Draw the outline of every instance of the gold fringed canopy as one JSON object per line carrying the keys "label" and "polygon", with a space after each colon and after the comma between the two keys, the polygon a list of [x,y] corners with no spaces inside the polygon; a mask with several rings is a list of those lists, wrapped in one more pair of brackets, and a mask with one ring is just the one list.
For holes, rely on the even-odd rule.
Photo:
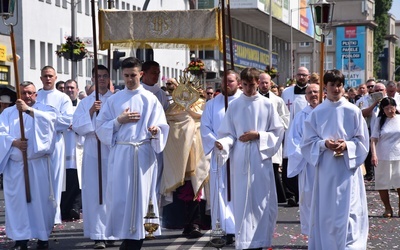
{"label": "gold fringed canopy", "polygon": [[212,9],[177,11],[139,11],[99,10],[99,37],[100,49],[104,50],[109,48],[111,44],[119,46],[123,46],[141,48],[145,48],[150,45],[153,48],[190,48],[203,47],[213,49],[216,47],[222,48],[222,30],[220,18],[220,13],[218,8]]}

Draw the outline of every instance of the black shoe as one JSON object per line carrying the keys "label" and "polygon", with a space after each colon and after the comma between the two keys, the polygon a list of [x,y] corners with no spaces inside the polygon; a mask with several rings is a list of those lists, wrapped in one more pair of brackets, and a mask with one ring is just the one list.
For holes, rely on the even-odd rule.
{"label": "black shoe", "polygon": [[233,234],[227,234],[226,237],[226,245],[230,245],[234,244],[235,240],[234,236],[235,238],[235,235]]}
{"label": "black shoe", "polygon": [[106,248],[106,244],[105,241],[99,240],[95,240],[95,245],[94,243],[93,249],[104,249]]}
{"label": "black shoe", "polygon": [[123,240],[119,248],[119,250],[128,250],[128,246],[127,245],[126,240]]}
{"label": "black shoe", "polygon": [[106,247],[114,247],[115,245],[115,240],[107,240],[105,241]]}
{"label": "black shoe", "polygon": [[49,247],[49,245],[48,241],[44,241],[38,240],[37,243],[37,245],[36,249],[48,249]]}
{"label": "black shoe", "polygon": [[122,243],[119,248],[121,250],[138,250],[142,248],[143,242],[145,240],[138,240],[125,239]]}
{"label": "black shoe", "polygon": [[295,198],[293,197],[291,197],[287,199],[287,206],[290,207],[294,207],[298,206],[298,205]]}
{"label": "black shoe", "polygon": [[80,219],[80,215],[79,211],[75,209],[71,209],[70,212],[70,216],[72,220],[76,220]]}
{"label": "black shoe", "polygon": [[198,225],[194,224],[192,225],[192,229],[190,233],[189,234],[189,238],[199,238],[203,236],[203,232],[202,234],[201,231]]}
{"label": "black shoe", "polygon": [[28,240],[18,240],[14,243],[16,244],[11,248],[9,249],[12,250],[27,250],[28,248]]}
{"label": "black shoe", "polygon": [[189,225],[185,226],[183,231],[182,234],[184,236],[189,236],[192,230],[192,225]]}
{"label": "black shoe", "polygon": [[364,179],[368,181],[372,181],[374,179],[374,175],[372,174],[366,174],[364,177]]}

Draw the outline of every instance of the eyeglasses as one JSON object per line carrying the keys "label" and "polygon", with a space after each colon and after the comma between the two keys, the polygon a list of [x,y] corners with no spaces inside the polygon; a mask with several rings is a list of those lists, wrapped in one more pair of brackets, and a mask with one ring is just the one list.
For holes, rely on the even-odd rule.
{"label": "eyeglasses", "polygon": [[376,92],[384,91],[384,89],[375,89],[375,93]]}
{"label": "eyeglasses", "polygon": [[207,95],[213,95],[215,93],[209,92],[207,92]]}
{"label": "eyeglasses", "polygon": [[171,82],[167,82],[166,85],[172,85],[172,83]]}
{"label": "eyeglasses", "polygon": [[373,88],[375,86],[373,85],[368,85],[367,88]]}

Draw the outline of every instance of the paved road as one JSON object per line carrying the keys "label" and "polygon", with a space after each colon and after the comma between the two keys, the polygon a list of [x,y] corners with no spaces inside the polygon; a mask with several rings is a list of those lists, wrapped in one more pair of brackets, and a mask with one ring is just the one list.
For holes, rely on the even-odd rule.
{"label": "paved road", "polygon": [[[390,219],[386,219],[381,217],[384,210],[376,191],[373,191],[373,183],[366,182],[370,220],[370,224],[368,245],[368,249],[400,249],[400,218],[397,216]],[[273,241],[273,249],[307,249],[307,237],[300,233],[300,228],[298,212],[298,207],[293,207],[289,208],[280,204],[278,221]],[[210,238],[210,231],[205,232],[204,236],[199,239],[187,239],[181,236],[181,230],[171,230],[163,229],[163,235],[158,237],[154,240],[144,241],[143,250],[154,250],[169,249],[174,250],[197,249],[216,249],[208,245]],[[92,249],[93,243],[88,239],[83,237],[82,227],[83,225],[82,220],[71,222],[65,222],[61,225],[55,227],[50,240],[50,249],[59,250],[80,249]],[[7,249],[13,245],[12,241],[6,237],[4,224],[4,204],[3,193],[0,191],[0,249]],[[396,192],[391,192],[391,200],[396,216],[398,212],[398,200]],[[35,243],[31,240],[30,248],[35,249]],[[234,246],[226,246],[222,249],[234,249]],[[106,249],[117,249],[120,242],[116,242],[117,246]]]}

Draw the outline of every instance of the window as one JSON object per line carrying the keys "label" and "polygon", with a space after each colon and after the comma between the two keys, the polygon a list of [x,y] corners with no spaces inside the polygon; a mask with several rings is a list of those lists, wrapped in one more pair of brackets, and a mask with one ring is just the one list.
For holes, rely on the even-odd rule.
{"label": "window", "polygon": [[40,68],[44,68],[42,67],[46,66],[46,51],[45,42],[40,42]]}
{"label": "window", "polygon": [[334,69],[333,59],[333,55],[329,54],[328,54],[325,59],[325,66],[324,64],[325,70],[329,70]]}
{"label": "window", "polygon": [[47,65],[53,65],[53,54],[54,56],[53,45],[50,43],[48,43],[47,46],[47,63],[48,61]]}
{"label": "window", "polygon": [[308,42],[300,42],[299,45],[299,47],[309,47],[310,45],[310,43]]}
{"label": "window", "polygon": [[51,0],[46,0],[46,3],[51,4],[52,3]]}
{"label": "window", "polygon": [[68,60],[64,59],[64,72],[65,74],[69,74],[69,64]]}
{"label": "window", "polygon": [[77,4],[77,11],[78,13],[82,13],[82,1],[78,1]]}
{"label": "window", "polygon": [[[63,59],[62,57],[58,57],[57,55],[57,73],[62,73],[62,63]],[[61,48],[61,46],[59,45],[57,45],[57,50],[60,50]]]}
{"label": "window", "polygon": [[82,61],[78,61],[77,64],[77,68],[78,72],[77,72],[79,76],[83,76],[83,62]]}
{"label": "window", "polygon": [[116,0],[115,3],[115,8],[118,9],[119,9],[119,0]]}
{"label": "window", "polygon": [[86,76],[92,77],[92,73],[93,63],[94,60],[89,58],[87,58],[86,61]]}
{"label": "window", "polygon": [[136,10],[136,6],[134,5],[132,5],[132,10]]}
{"label": "window", "polygon": [[36,65],[35,61],[36,57],[35,50],[35,42],[34,40],[30,40],[30,68],[32,69],[36,69]]}
{"label": "window", "polygon": [[311,56],[309,55],[300,55],[299,58],[299,66],[302,67],[311,68]]}
{"label": "window", "polygon": [[122,5],[121,9],[124,10],[125,10],[125,2],[122,1]]}
{"label": "window", "polygon": [[85,0],[85,15],[88,15],[89,17],[90,13],[90,9],[91,7],[89,3],[89,0]]}
{"label": "window", "polygon": [[55,5],[59,7],[61,6],[61,0],[55,0]]}
{"label": "window", "polygon": [[128,2],[126,5],[126,9],[129,10],[130,10],[130,4]]}
{"label": "window", "polygon": [[102,1],[98,1],[98,9],[103,9],[102,4],[103,6],[103,2]]}
{"label": "window", "polygon": [[62,7],[66,9],[67,9],[67,0],[62,0]]}
{"label": "window", "polygon": [[333,33],[332,32],[326,36],[326,45],[328,46],[332,46],[333,44]]}

